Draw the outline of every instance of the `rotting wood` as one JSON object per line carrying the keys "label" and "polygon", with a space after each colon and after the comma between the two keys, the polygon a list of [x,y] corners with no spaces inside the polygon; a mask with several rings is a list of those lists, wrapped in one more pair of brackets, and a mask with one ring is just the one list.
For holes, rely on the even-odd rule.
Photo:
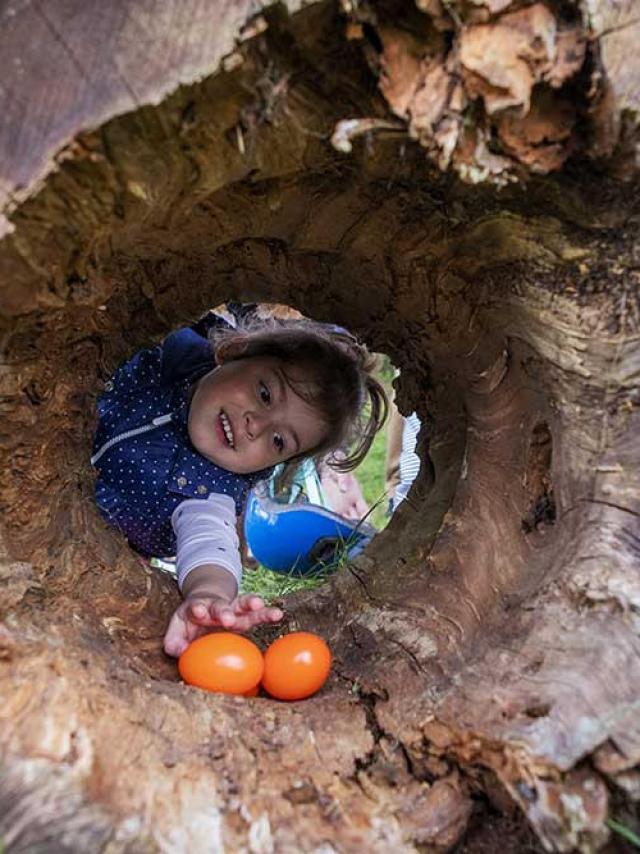
{"label": "rotting wood", "polygon": [[[521,810],[549,850],[594,849],[606,839],[607,788],[631,800],[639,758],[640,600],[638,589],[639,330],[637,184],[621,182],[634,154],[632,118],[638,67],[618,56],[634,26],[631,3],[572,17],[553,32],[550,5],[512,11],[508,2],[403,6],[404,26],[388,29],[384,3],[349,11],[318,3],[292,17],[268,8],[254,38],[234,43],[246,13],[237,4],[215,5],[220,42],[199,26],[208,8],[171,20],[169,5],[123,6],[121,28],[89,2],[70,19],[55,2],[21,10],[9,29],[16,48],[24,40],[22,76],[10,65],[3,80],[16,111],[31,86],[44,96],[2,130],[12,232],[0,244],[3,275],[2,574],[2,752],[11,791],[32,817],[28,836],[8,809],[10,832],[23,848],[67,831],[75,850],[142,844],[178,850],[210,845],[266,851],[330,845],[337,850],[410,851],[423,844],[450,846],[463,833],[471,799],[484,796]],[[87,460],[97,383],[131,350],[230,296],[284,302],[359,332],[403,368],[398,395],[404,412],[416,408],[423,418],[422,450],[430,459],[406,504],[371,549],[329,588],[289,603],[291,624],[321,630],[336,651],[336,671],[324,694],[296,707],[204,696],[175,683],[175,667],[159,655],[160,636],[176,594],[169,581],[142,568],[118,537],[104,529],[93,508]],[[478,101],[471,131],[482,136],[494,120],[508,151],[456,148],[464,177],[487,175],[505,158],[525,185],[465,187],[427,162],[436,151],[428,123],[455,61],[466,98]],[[579,91],[574,103],[609,162],[593,165],[574,159],[559,176],[529,177],[540,165],[517,153],[545,138],[545,172],[570,156],[569,136],[538,130],[536,87],[554,98],[562,74]],[[526,69],[505,88],[521,98],[504,113],[472,39],[503,39],[505,27],[522,36]],[[393,134],[356,140],[349,156],[331,149],[330,137],[341,120],[372,115],[393,123]],[[423,124],[417,131],[400,81],[427,71],[415,22],[426,23],[434,88],[416,88]],[[387,77],[381,91],[421,145],[403,137],[375,90],[362,50],[365,35]],[[589,73],[562,54],[558,33],[588,41]],[[44,87],[33,45],[59,73],[60,86]],[[451,126],[459,122],[464,98],[448,89]],[[153,62],[132,37],[145,21]],[[100,50],[82,36],[94,15]],[[221,75],[210,76],[224,52],[236,56]],[[122,69],[140,107],[122,95]],[[554,513],[540,513],[540,500],[553,494]],[[20,169],[8,142],[23,140]],[[76,804],[74,819],[56,805]]]}

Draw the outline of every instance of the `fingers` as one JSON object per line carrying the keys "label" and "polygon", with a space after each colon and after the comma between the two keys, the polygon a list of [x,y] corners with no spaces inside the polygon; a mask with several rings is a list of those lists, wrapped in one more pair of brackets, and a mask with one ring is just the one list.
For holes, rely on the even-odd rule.
{"label": "fingers", "polygon": [[276,607],[263,608],[257,611],[253,611],[246,617],[251,621],[251,625],[256,625],[267,622],[276,622],[281,620],[284,615],[282,610]]}
{"label": "fingers", "polygon": [[163,646],[166,654],[176,658],[179,658],[189,645],[190,641],[188,641],[183,638],[170,639],[165,637]]}
{"label": "fingers", "polygon": [[165,633],[163,645],[166,653],[176,658],[182,655],[191,642],[206,633],[207,629],[216,626],[241,632],[245,632],[262,623],[276,623],[283,618],[284,614],[280,608],[265,606],[263,598],[252,593],[248,593],[230,602],[216,598],[191,599],[183,602],[173,615]]}
{"label": "fingers", "polygon": [[238,614],[248,611],[257,611],[264,607],[264,603],[263,599],[255,594],[245,594],[237,597],[233,604],[234,604],[235,613]]}
{"label": "fingers", "polygon": [[235,615],[229,603],[224,602],[218,599],[197,599],[188,601],[186,609],[186,619],[195,624],[201,626],[222,626],[228,628],[234,625],[235,621]]}
{"label": "fingers", "polygon": [[174,614],[168,626],[164,636],[163,647],[166,654],[178,658],[187,647],[191,639],[188,635],[187,626],[180,613],[180,608]]}
{"label": "fingers", "polygon": [[194,599],[183,602],[173,615],[166,631],[163,644],[165,652],[170,656],[179,657],[193,640],[205,633],[208,628],[219,627],[236,631],[246,631],[260,624],[280,621],[284,615],[280,608],[265,606],[263,599],[255,594],[246,594],[231,602],[215,598]]}
{"label": "fingers", "polygon": [[259,610],[246,612],[236,617],[236,623],[234,628],[240,631],[246,631],[260,624],[276,622],[280,621],[284,615],[281,609],[277,608],[263,608]]}
{"label": "fingers", "polygon": [[236,616],[241,620],[243,625],[250,627],[267,622],[276,622],[282,619],[284,615],[282,610],[277,607],[267,607],[262,598],[254,594],[246,594],[237,598],[234,603]]}
{"label": "fingers", "polygon": [[189,603],[187,611],[188,617],[195,622],[199,622],[203,620],[207,617],[209,610],[206,604],[202,601],[197,601]]}
{"label": "fingers", "polygon": [[164,638],[163,647],[166,654],[173,657],[179,657],[187,646],[186,642],[182,642],[180,639],[170,637],[167,632]]}

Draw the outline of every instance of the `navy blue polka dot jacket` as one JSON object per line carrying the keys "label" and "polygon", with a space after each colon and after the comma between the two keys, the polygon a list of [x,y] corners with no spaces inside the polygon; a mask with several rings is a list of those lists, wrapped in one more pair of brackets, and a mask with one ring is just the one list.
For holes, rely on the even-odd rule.
{"label": "navy blue polka dot jacket", "polygon": [[237,512],[241,512],[250,489],[256,482],[269,476],[271,469],[244,476],[232,473],[210,462],[194,449],[188,438],[187,421],[190,386],[215,366],[212,346],[205,336],[210,326],[227,323],[221,318],[211,313],[192,328],[180,329],[170,334],[161,345],[140,351],[115,372],[98,401],[99,422],[94,442],[92,461],[97,470],[96,501],[102,515],[108,523],[122,531],[136,550],[147,556],[168,557],[176,554],[176,539],[171,523],[172,512],[186,499],[206,499],[211,493],[226,494],[234,499]]}

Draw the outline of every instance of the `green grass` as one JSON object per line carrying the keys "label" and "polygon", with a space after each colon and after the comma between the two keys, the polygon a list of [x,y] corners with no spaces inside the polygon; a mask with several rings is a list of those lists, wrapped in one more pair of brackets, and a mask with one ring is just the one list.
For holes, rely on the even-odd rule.
{"label": "green grass", "polygon": [[274,572],[262,566],[260,566],[254,570],[244,569],[241,585],[241,593],[254,593],[260,596],[268,603],[281,599],[296,591],[304,589],[313,589],[325,583],[326,577],[318,576],[311,578],[304,578]]}
{"label": "green grass", "polygon": [[606,822],[610,829],[611,829],[618,834],[635,847],[640,848],[640,837],[629,828],[614,819],[610,819]]}
{"label": "green grass", "polygon": [[385,493],[385,469],[387,430],[386,426],[377,434],[367,456],[355,472],[362,489],[363,496],[372,509],[367,521],[380,530],[387,525],[386,511],[388,499]]}

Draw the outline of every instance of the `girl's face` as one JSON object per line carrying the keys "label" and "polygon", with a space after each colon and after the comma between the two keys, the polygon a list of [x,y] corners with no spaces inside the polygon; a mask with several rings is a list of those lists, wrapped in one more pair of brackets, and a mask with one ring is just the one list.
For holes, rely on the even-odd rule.
{"label": "girl's face", "polygon": [[[325,438],[327,430],[316,411],[291,389],[284,378],[282,362],[279,358],[256,356],[226,362],[213,370],[198,381],[192,396],[188,418],[188,429],[190,440],[197,451],[213,463],[235,473],[247,474],[278,464],[318,446]],[[296,376],[294,371],[295,380],[303,380],[305,375]],[[291,375],[291,366],[286,371]]]}

